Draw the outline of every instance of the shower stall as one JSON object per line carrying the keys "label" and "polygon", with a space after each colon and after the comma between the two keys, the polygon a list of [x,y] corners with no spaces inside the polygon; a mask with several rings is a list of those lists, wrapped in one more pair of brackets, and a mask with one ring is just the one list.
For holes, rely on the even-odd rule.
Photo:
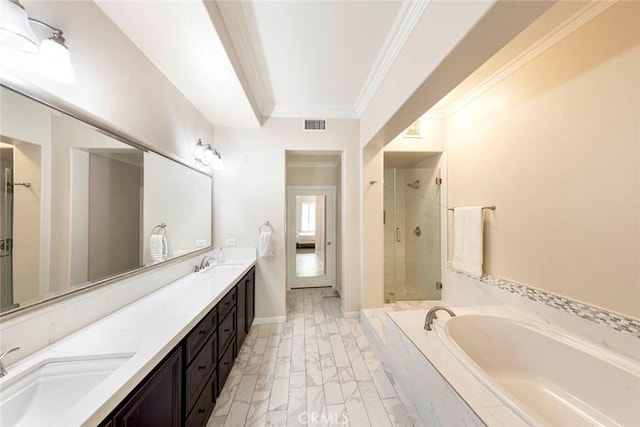
{"label": "shower stall", "polygon": [[440,299],[441,288],[440,239],[440,171],[436,168],[408,168],[398,169],[384,169],[384,280],[385,302]]}
{"label": "shower stall", "polygon": [[13,230],[13,147],[0,143],[0,176],[0,310],[3,311],[14,307],[13,294],[12,252],[13,242],[12,234]]}

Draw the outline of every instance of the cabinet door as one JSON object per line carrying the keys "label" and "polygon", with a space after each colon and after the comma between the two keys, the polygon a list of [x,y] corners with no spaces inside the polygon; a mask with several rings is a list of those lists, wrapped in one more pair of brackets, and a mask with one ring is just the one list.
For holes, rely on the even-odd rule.
{"label": "cabinet door", "polygon": [[237,285],[236,316],[237,314],[236,333],[236,339],[237,351],[239,351],[244,341],[246,334],[246,275]]}
{"label": "cabinet door", "polygon": [[255,268],[253,268],[247,276],[246,287],[246,332],[248,333],[254,320],[255,316]]}
{"label": "cabinet door", "polygon": [[182,348],[178,347],[143,385],[134,395],[130,397],[121,410],[115,416],[114,421],[115,427],[126,426],[131,427],[135,426],[146,427],[177,427],[181,425],[182,395]]}

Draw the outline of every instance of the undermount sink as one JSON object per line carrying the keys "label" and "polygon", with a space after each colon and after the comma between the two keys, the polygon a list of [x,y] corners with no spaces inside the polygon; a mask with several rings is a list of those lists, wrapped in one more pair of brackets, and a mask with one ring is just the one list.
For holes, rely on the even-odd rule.
{"label": "undermount sink", "polygon": [[242,268],[245,265],[241,263],[225,263],[223,264],[216,264],[207,268],[202,272],[205,274],[209,273],[210,274],[223,272],[230,271],[236,271]]}
{"label": "undermount sink", "polygon": [[0,386],[0,426],[35,426],[56,424],[54,420],[59,420],[84,396],[131,358],[132,354],[116,354],[71,358],[49,359],[12,378],[11,369]]}

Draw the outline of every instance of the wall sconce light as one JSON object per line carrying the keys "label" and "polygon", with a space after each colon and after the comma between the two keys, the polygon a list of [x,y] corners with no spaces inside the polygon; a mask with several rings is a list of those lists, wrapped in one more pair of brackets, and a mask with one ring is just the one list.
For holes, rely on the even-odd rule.
{"label": "wall sconce light", "polygon": [[211,168],[215,170],[219,170],[223,169],[223,164],[220,153],[214,148],[209,144],[203,144],[200,138],[194,149],[193,154],[195,161],[205,166],[211,166]]}
{"label": "wall sconce light", "polygon": [[[34,63],[38,72],[51,79],[65,83],[75,83],[75,74],[70,59],[70,55],[64,39],[62,30],[37,19],[30,18],[18,0],[0,0],[0,45],[15,51],[30,53],[37,53]],[[35,23],[51,31],[51,35],[40,42],[29,22]]]}

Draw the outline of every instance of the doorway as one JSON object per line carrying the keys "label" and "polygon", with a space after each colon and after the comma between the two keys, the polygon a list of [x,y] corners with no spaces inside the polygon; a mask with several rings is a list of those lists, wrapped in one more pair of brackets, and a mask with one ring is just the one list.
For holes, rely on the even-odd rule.
{"label": "doorway", "polygon": [[335,228],[336,212],[335,187],[329,186],[287,186],[287,273],[288,283],[290,288],[335,286],[336,269]]}

